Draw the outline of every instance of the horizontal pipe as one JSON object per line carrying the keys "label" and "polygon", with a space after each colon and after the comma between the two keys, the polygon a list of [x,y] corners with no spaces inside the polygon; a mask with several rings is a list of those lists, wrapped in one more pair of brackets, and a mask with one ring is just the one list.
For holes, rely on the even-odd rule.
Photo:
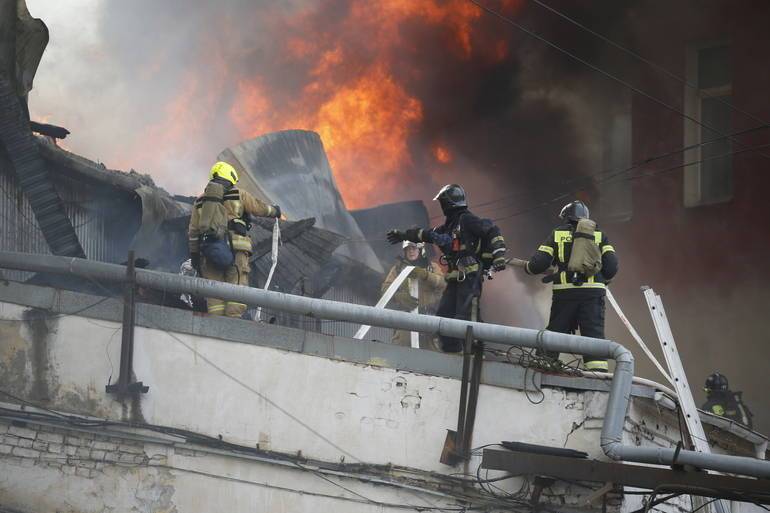
{"label": "horizontal pipe", "polygon": [[[476,338],[501,344],[548,348],[555,351],[585,354],[608,359],[619,344],[605,340],[546,331],[487,324],[377,308],[361,305],[293,295],[280,292],[241,286],[205,279],[136,268],[135,282],[140,286],[168,292],[218,298],[239,303],[325,319],[344,321],[403,330],[438,334],[449,337],[464,338],[467,327],[472,326]],[[0,252],[0,266],[20,270],[74,275],[98,281],[125,282],[125,266],[83,259],[11,252]]]}
{"label": "horizontal pipe", "polygon": [[[373,307],[299,296],[149,270],[136,269],[136,283],[141,286],[176,293],[212,297],[309,316],[404,330],[432,333],[450,337],[463,338],[468,327],[472,327],[475,338],[491,342],[561,352],[582,354],[615,360],[616,364],[601,435],[601,446],[606,455],[612,459],[664,465],[674,464],[674,450],[623,445],[622,440],[624,422],[629,405],[634,369],[634,358],[630,351],[616,342],[541,330],[518,328],[373,308]],[[96,280],[122,282],[126,279],[124,266],[76,258],[2,251],[0,255],[0,267],[24,271],[70,274]],[[706,469],[765,478],[770,478],[770,462],[746,457],[700,453],[683,449],[678,455],[676,463],[687,464]]]}

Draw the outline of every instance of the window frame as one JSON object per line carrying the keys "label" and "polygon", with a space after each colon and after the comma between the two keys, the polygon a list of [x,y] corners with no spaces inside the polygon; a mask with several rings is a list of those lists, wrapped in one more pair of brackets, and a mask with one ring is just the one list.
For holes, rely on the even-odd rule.
{"label": "window frame", "polygon": [[[688,83],[698,86],[697,90],[684,84],[684,110],[687,115],[702,122],[702,99],[724,96],[732,96],[733,88],[732,68],[730,76],[730,84],[706,88],[700,88],[699,79],[699,52],[711,48],[726,46],[729,54],[730,45],[728,40],[715,40],[688,45],[686,52],[686,78]],[[702,162],[697,163],[683,168],[683,198],[684,206],[689,208],[693,207],[718,204],[730,201],[734,195],[734,183],[732,183],[729,192],[717,198],[709,199],[703,199],[702,182],[702,175],[703,169]],[[683,155],[683,163],[700,161],[702,157],[702,139],[701,135],[703,127],[684,117],[683,121],[684,133],[684,146],[699,145],[694,148],[686,150]],[[732,131],[732,127],[728,127],[728,133]]]}

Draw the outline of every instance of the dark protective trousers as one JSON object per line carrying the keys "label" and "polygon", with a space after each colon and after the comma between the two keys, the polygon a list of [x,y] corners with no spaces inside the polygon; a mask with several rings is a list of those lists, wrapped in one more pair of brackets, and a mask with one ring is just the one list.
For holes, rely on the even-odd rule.
{"label": "dark protective trousers", "polygon": [[[451,318],[462,320],[470,320],[481,321],[478,308],[482,287],[482,274],[477,272],[465,276],[464,281],[449,281],[441,297],[436,315],[440,317]],[[452,353],[462,352],[465,340],[461,339],[439,336],[439,342],[442,351]]]}
{"label": "dark protective trousers", "polygon": [[[553,294],[549,323],[546,329],[555,332],[575,334],[579,329],[580,335],[595,338],[604,338],[605,311],[605,296],[593,296],[578,298],[569,297],[570,291]],[[607,371],[607,361],[583,355],[584,369],[588,370]],[[558,353],[549,353],[548,355],[558,359]]]}

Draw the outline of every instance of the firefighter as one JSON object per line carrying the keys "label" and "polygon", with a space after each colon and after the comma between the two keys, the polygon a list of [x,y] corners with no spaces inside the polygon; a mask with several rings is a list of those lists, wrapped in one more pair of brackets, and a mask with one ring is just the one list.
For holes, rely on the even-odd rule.
{"label": "firefighter", "polygon": [[[401,284],[390,303],[400,310],[409,311],[419,308],[420,313],[434,313],[436,305],[445,287],[444,277],[439,266],[431,262],[426,253],[425,244],[408,241],[402,241],[403,253],[390,270],[381,287],[381,293],[384,293],[406,266],[415,266],[407,279]],[[392,343],[405,346],[411,346],[411,332],[400,330],[395,330],[392,339]],[[416,296],[413,296],[410,290],[412,283],[416,283]],[[421,344],[423,347],[427,344]]]}
{"label": "firefighter", "polygon": [[[479,304],[485,272],[490,270],[499,271],[504,270],[506,266],[505,254],[506,250],[505,242],[498,227],[490,220],[477,217],[468,210],[465,191],[458,184],[448,184],[441,189],[433,199],[438,201],[446,218],[444,224],[431,229],[414,228],[403,231],[393,229],[386,234],[391,245],[404,241],[435,243],[443,253],[441,260],[447,267],[445,278],[447,284],[440,300],[436,315],[443,317],[475,321],[480,321]],[[463,340],[441,336],[439,340],[442,351],[455,353],[463,351]]]}
{"label": "firefighter", "polygon": [[[578,329],[583,337],[604,338],[605,299],[606,287],[618,270],[618,260],[614,249],[605,234],[596,229],[595,223],[589,219],[589,208],[581,201],[573,201],[563,207],[559,215],[562,223],[555,228],[526,264],[525,271],[529,274],[540,274],[550,270],[555,271],[542,280],[553,283],[552,302],[549,322],[546,329],[557,332],[574,334]],[[607,360],[583,356],[583,370],[599,372],[608,372]],[[558,353],[548,352],[547,356],[557,359]],[[591,226],[590,230],[585,233],[581,231],[583,226]],[[578,258],[580,264],[575,271],[575,262]],[[575,247],[580,244],[580,255]]]}
{"label": "firefighter", "polygon": [[733,420],[742,424],[751,429],[752,427],[752,415],[749,409],[742,401],[742,393],[729,390],[729,386],[727,378],[722,374],[715,372],[707,378],[704,389],[706,393],[707,400],[700,409]]}
{"label": "firefighter", "polygon": [[[203,278],[239,285],[248,285],[249,259],[252,248],[252,242],[249,236],[250,216],[278,218],[282,216],[279,205],[268,205],[255,198],[249,193],[237,187],[238,177],[237,171],[229,163],[219,161],[211,169],[209,182],[203,194],[194,201],[188,233],[189,237],[188,241],[192,265]],[[213,298],[206,298],[208,314],[213,315],[240,318],[246,310],[245,304]]]}

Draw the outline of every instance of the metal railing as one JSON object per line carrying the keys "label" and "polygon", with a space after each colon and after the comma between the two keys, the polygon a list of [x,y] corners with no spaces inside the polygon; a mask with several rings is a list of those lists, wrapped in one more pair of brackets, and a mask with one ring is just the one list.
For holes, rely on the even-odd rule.
{"label": "metal railing", "polygon": [[[616,361],[616,367],[612,380],[600,443],[605,454],[612,459],[662,465],[690,465],[704,469],[765,478],[770,478],[770,461],[746,457],[700,453],[695,451],[625,445],[622,440],[624,423],[629,405],[634,368],[634,358],[629,350],[613,341],[559,333],[452,319],[375,308],[234,285],[198,278],[141,269],[137,269],[134,278],[137,285],[180,294],[184,293],[227,300],[309,316],[404,330],[422,332],[464,339],[470,326],[476,339],[503,344],[560,352],[582,354]],[[122,282],[126,281],[126,267],[76,258],[9,252],[0,252],[0,267],[15,270],[68,274],[99,280]]]}

